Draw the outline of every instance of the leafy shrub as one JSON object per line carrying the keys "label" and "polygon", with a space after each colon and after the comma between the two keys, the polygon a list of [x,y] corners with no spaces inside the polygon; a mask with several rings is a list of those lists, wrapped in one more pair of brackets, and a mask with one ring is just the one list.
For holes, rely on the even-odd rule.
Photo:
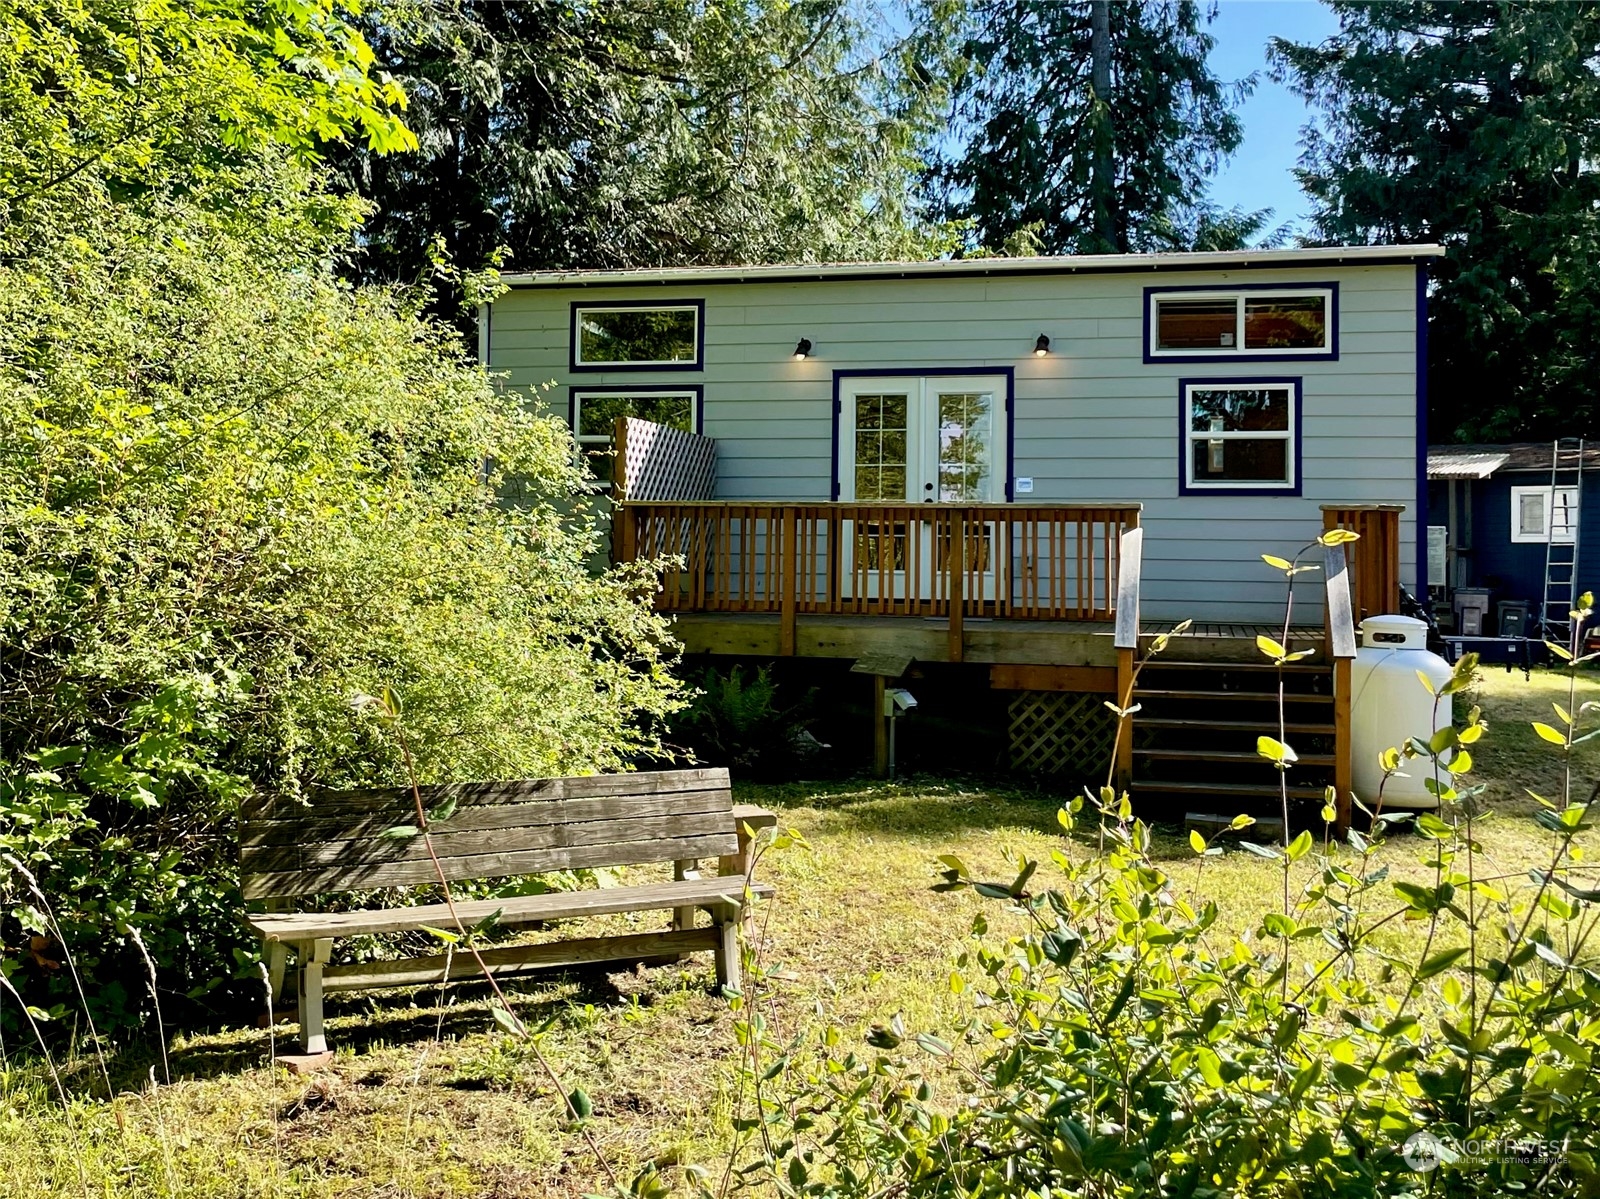
{"label": "leafy shrub", "polygon": [[824,749],[809,733],[814,690],[809,692],[798,702],[786,707],[780,702],[779,689],[767,667],[758,667],[748,679],[743,666],[737,664],[725,671],[710,666],[696,679],[697,693],[673,725],[671,738],[688,749],[701,762],[728,767],[749,778],[775,778],[819,754]]}
{"label": "leafy shrub", "polygon": [[236,881],[235,813],[251,793],[399,781],[397,746],[351,698],[390,685],[407,698],[407,731],[423,780],[542,775],[619,768],[657,745],[641,728],[677,707],[667,627],[648,607],[649,580],[640,570],[590,573],[599,539],[564,423],[532,416],[466,360],[454,334],[419,318],[402,293],[340,285],[326,267],[349,235],[348,213],[293,168],[266,164],[224,215],[178,200],[101,208],[72,231],[43,229],[26,259],[0,264],[0,624],[5,670],[0,719],[0,852],[35,876],[0,868],[0,958],[15,983],[46,1008],[67,990],[57,935],[75,948],[102,1026],[139,1017],[143,968],[125,938],[136,925],[163,969],[162,987],[198,995],[237,975],[259,993]]}
{"label": "leafy shrub", "polygon": [[[957,858],[945,857],[944,891],[971,887],[1003,908],[1003,920],[979,915],[950,985],[974,993],[974,1017],[944,1038],[891,1023],[854,1049],[831,1027],[817,1046],[777,1042],[766,1022],[758,971],[738,1006],[740,1043],[754,1047],[745,1081],[760,1106],[739,1124],[761,1149],[747,1169],[794,1196],[1149,1196],[1595,1193],[1600,1132],[1600,969],[1591,940],[1600,903],[1574,839],[1590,827],[1588,798],[1544,800],[1535,820],[1550,833],[1548,858],[1509,875],[1485,858],[1474,831],[1488,816],[1469,782],[1472,748],[1486,729],[1475,709],[1463,725],[1387,752],[1387,771],[1424,769],[1441,808],[1417,817],[1425,881],[1394,880],[1373,858],[1392,819],[1377,811],[1374,832],[1333,844],[1331,794],[1320,839],[1307,829],[1277,848],[1242,844],[1281,870],[1286,900],[1243,939],[1219,931],[1217,904],[1204,899],[1204,863],[1221,851],[1194,833],[1195,873],[1185,880],[1151,854],[1151,832],[1110,788],[1061,810],[1065,831],[1095,819],[1095,854],[1053,853],[1054,881],[1039,886],[1038,863],[1024,860],[1011,881],[977,881]],[[1538,734],[1570,755],[1585,714],[1569,702]],[[1437,698],[1444,703],[1467,686],[1477,662],[1469,656]]]}

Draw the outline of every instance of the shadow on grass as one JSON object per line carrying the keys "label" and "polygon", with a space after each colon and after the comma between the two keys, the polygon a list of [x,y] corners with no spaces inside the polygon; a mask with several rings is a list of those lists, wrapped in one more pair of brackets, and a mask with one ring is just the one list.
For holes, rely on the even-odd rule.
{"label": "shadow on grass", "polygon": [[[463,980],[451,984],[441,1018],[437,987],[328,995],[325,1010],[331,1047],[358,1055],[435,1040],[457,1040],[497,1029],[488,1005],[493,992],[483,981]],[[500,984],[520,1019],[534,1028],[572,1006],[618,1007],[629,1001],[611,977],[626,964],[608,963],[504,981]],[[298,1052],[296,1024],[280,1022],[271,1036],[266,1028],[237,1030],[199,1038],[169,1050],[168,1061],[172,1081],[203,1080],[238,1074],[266,1065],[273,1042],[281,1055]],[[148,1085],[152,1067],[162,1079],[161,1051],[152,1038],[122,1048],[107,1062],[114,1093],[137,1091]],[[64,1077],[70,1091],[86,1097],[102,1096],[105,1088],[91,1057]]]}

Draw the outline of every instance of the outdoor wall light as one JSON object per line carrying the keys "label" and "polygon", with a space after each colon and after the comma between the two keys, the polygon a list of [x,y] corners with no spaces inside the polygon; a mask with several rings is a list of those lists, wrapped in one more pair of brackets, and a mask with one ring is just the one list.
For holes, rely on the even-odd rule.
{"label": "outdoor wall light", "polygon": [[1042,334],[1037,338],[1033,352],[1036,357],[1043,357],[1048,354],[1050,346],[1050,340],[1048,336]]}
{"label": "outdoor wall light", "polygon": [[809,339],[801,338],[795,348],[793,356],[795,361],[802,361],[808,358],[812,350],[812,343]]}

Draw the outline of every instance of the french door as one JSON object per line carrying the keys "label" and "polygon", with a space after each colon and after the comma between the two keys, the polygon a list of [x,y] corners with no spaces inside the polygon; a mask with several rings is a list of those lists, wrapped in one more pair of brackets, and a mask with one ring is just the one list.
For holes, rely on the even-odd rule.
{"label": "french door", "polygon": [[[992,504],[1006,499],[1006,377],[975,374],[968,376],[878,376],[845,378],[840,385],[839,483],[841,501],[869,504]],[[856,520],[842,547],[845,594],[924,601],[946,594],[951,566],[957,557],[950,525],[931,510],[928,516]],[[970,527],[965,552],[970,579],[983,593],[971,598],[995,599],[997,562],[992,525]]]}

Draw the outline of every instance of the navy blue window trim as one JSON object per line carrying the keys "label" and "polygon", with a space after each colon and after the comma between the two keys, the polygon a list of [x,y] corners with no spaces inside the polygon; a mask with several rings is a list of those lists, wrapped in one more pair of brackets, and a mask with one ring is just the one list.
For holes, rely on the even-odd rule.
{"label": "navy blue window trim", "polygon": [[963,366],[959,367],[920,367],[865,369],[836,369],[832,373],[831,500],[838,501],[840,497],[840,484],[838,455],[842,421],[841,381],[846,378],[908,378],[970,376],[1003,376],[1005,380],[1004,410],[1006,415],[1005,481],[1004,497],[1006,502],[1013,501],[1015,425],[1014,412],[1015,366]]}
{"label": "navy blue window trim", "polygon": [[704,387],[700,384],[678,384],[667,382],[658,384],[638,384],[609,386],[597,384],[576,385],[568,388],[567,420],[575,438],[579,435],[577,419],[577,401],[579,397],[593,396],[597,397],[624,396],[634,394],[688,394],[693,396],[693,433],[703,432]]}
{"label": "navy blue window trim", "polygon": [[[1428,422],[1428,265],[1420,261],[1416,268],[1415,352],[1416,392],[1416,503],[1413,513],[1416,529],[1416,598],[1425,604],[1428,596],[1427,554],[1428,496],[1427,470]],[[1447,585],[1449,580],[1441,579],[1439,585]]]}
{"label": "navy blue window trim", "polygon": [[[704,370],[705,328],[705,299],[650,299],[608,300],[595,298],[571,302],[569,321],[569,372],[578,373],[656,372],[699,371]],[[583,309],[615,310],[628,308],[651,309],[690,308],[696,312],[696,338],[695,357],[692,362],[663,363],[580,363],[578,359],[579,345],[579,312]]]}
{"label": "navy blue window trim", "polygon": [[[1143,292],[1143,360],[1145,364],[1240,363],[1314,361],[1336,361],[1339,356],[1339,283],[1306,281],[1293,283],[1163,286],[1146,287]],[[1327,291],[1329,295],[1328,330],[1330,347],[1325,350],[1300,350],[1282,353],[1219,352],[1184,354],[1174,353],[1154,354],[1153,296],[1189,293],[1240,294],[1250,295],[1274,291],[1299,292]]]}
{"label": "navy blue window trim", "polygon": [[[1249,376],[1245,377],[1197,377],[1180,379],[1178,385],[1178,495],[1183,496],[1300,496],[1302,492],[1302,441],[1303,381],[1301,377],[1278,377]],[[1238,387],[1275,386],[1290,386],[1292,408],[1290,457],[1293,479],[1292,485],[1270,483],[1258,486],[1192,484],[1188,483],[1191,449],[1188,422],[1188,388],[1197,386]]]}

